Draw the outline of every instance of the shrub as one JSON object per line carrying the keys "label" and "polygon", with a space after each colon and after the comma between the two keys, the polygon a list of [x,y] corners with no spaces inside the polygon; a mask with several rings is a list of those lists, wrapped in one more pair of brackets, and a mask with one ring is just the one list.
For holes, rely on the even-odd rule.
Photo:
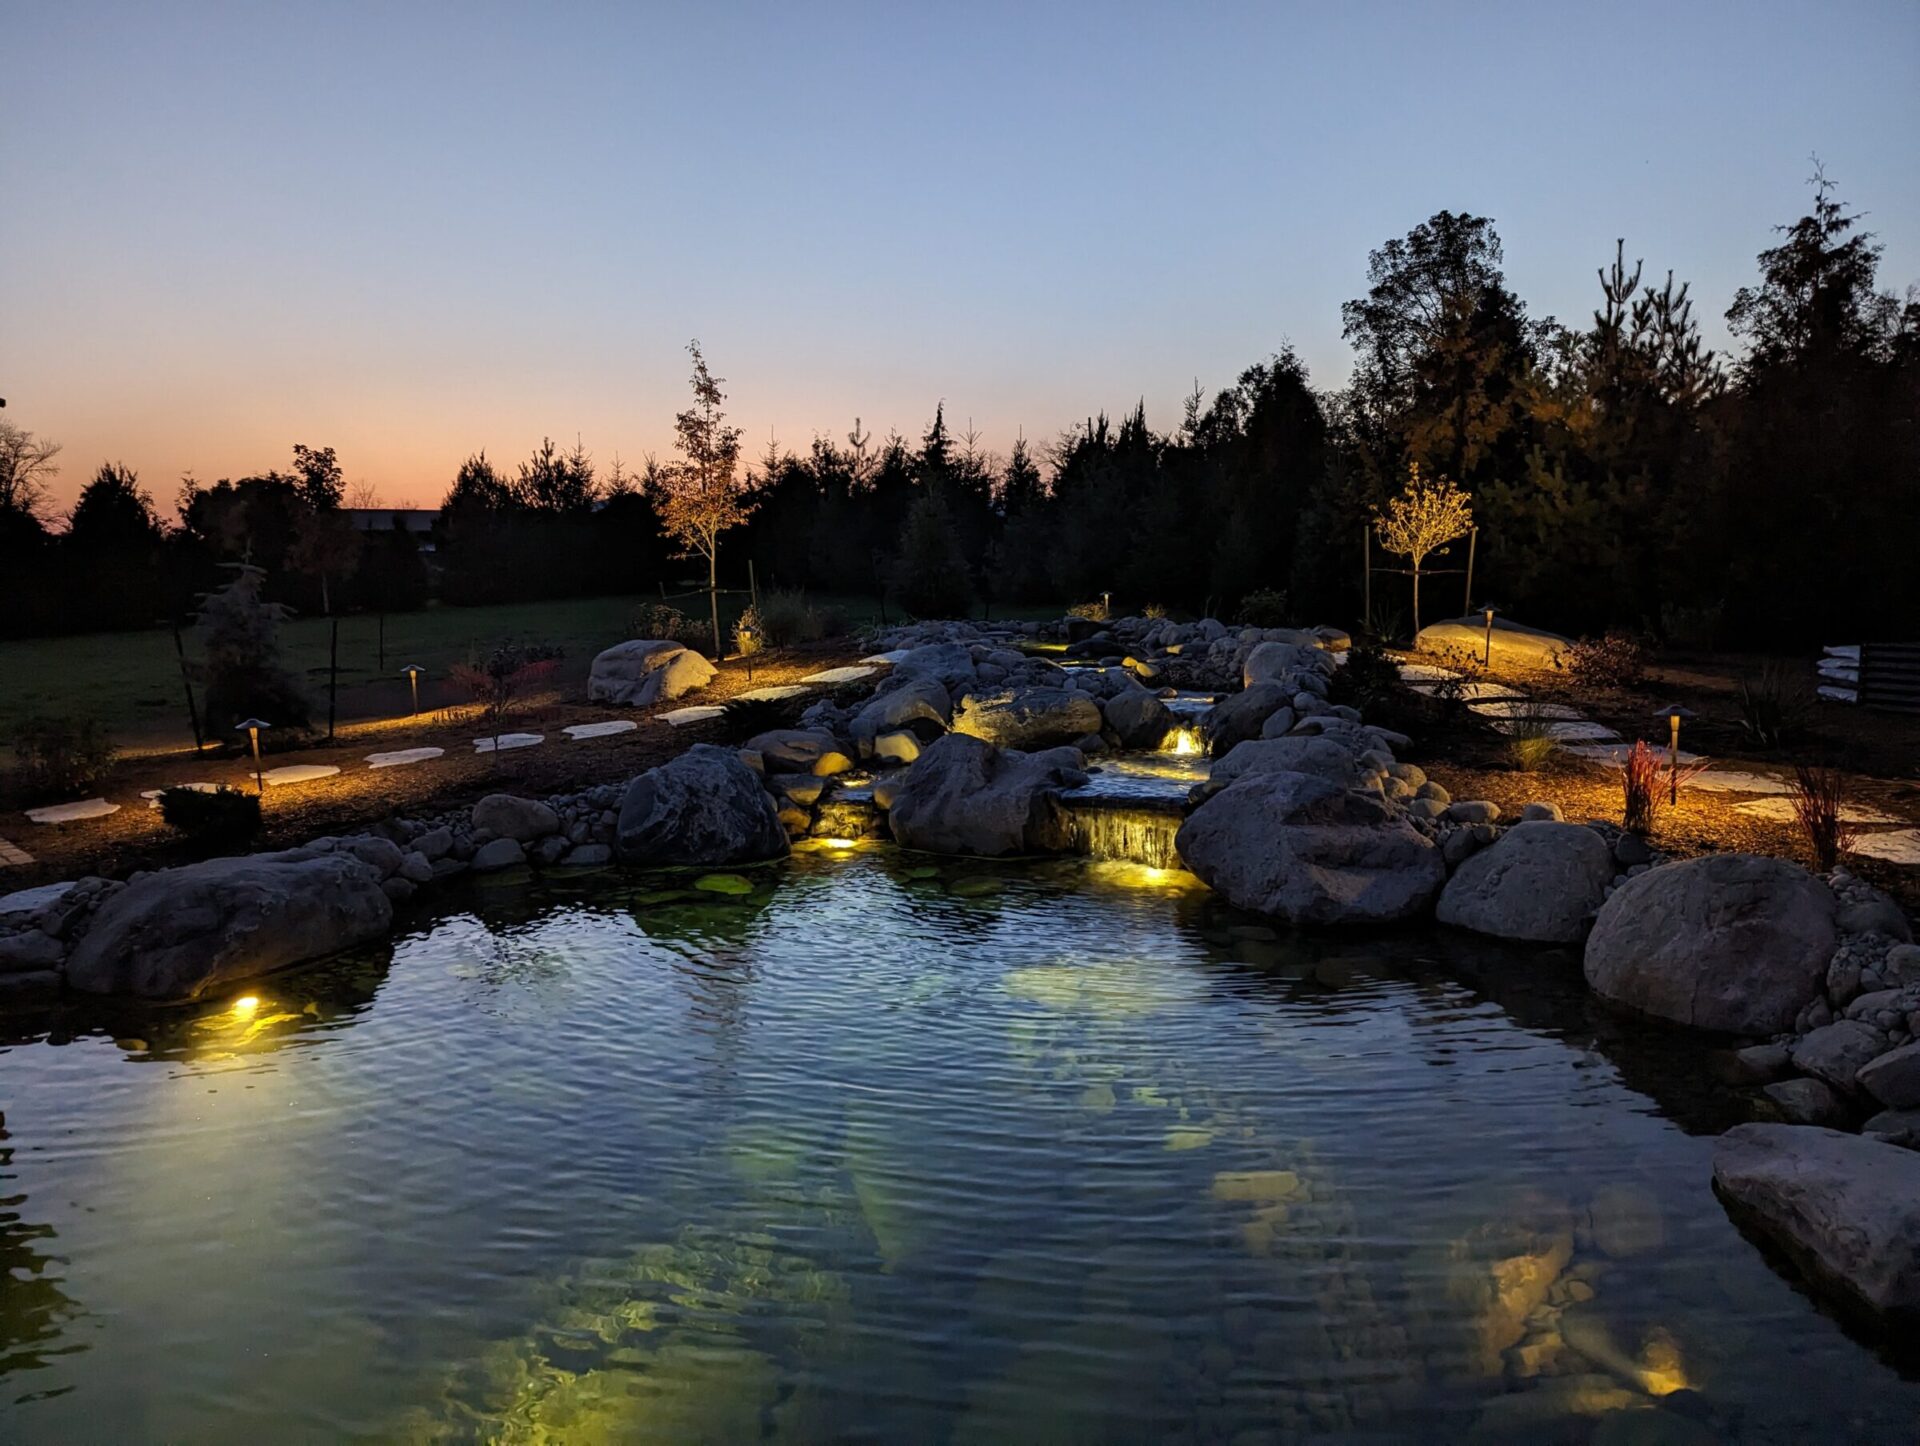
{"label": "shrub", "polygon": [[1628,832],[1643,835],[1651,831],[1660,808],[1667,804],[1670,794],[1708,766],[1704,759],[1679,766],[1676,779],[1666,757],[1643,740],[1635,741],[1626,759],[1623,771],[1623,825]]}
{"label": "shrub", "polygon": [[1169,610],[1164,604],[1149,602],[1142,607],[1142,616],[1149,620],[1158,621],[1168,619],[1170,615]]}
{"label": "shrub", "polygon": [[1708,651],[1714,646],[1719,633],[1723,609],[1719,603],[1689,607],[1670,604],[1661,607],[1661,630],[1669,647],[1691,651]]}
{"label": "shrub", "polygon": [[1796,766],[1796,777],[1792,796],[1796,816],[1820,871],[1831,871],[1851,845],[1858,829],[1844,817],[1845,808],[1843,775],[1836,770],[1814,768],[1801,764]]}
{"label": "shrub", "polygon": [[707,624],[690,618],[680,610],[664,602],[653,602],[643,606],[630,621],[628,631],[630,638],[669,641],[704,654],[711,651],[711,633]]}
{"label": "shrub", "polygon": [[1524,705],[1506,720],[1505,748],[1509,762],[1520,771],[1530,773],[1540,771],[1550,758],[1556,746],[1551,726],[1552,721],[1543,710],[1534,705]]}
{"label": "shrub", "polygon": [[208,733],[216,739],[231,738],[236,723],[255,715],[282,729],[305,729],[309,720],[309,704],[296,678],[281,665],[277,629],[287,609],[262,597],[266,572],[250,565],[238,565],[232,582],[202,598],[196,622],[204,657],[199,670],[206,683],[205,706]]}
{"label": "shrub", "polygon": [[743,654],[757,652],[766,647],[786,647],[845,635],[850,630],[850,622],[844,610],[836,606],[815,604],[801,591],[768,591],[743,613],[735,629],[736,648]]}
{"label": "shrub", "polygon": [[737,744],[760,734],[789,726],[791,714],[788,700],[735,698],[724,703],[721,724],[726,737]]}
{"label": "shrub", "polygon": [[1389,644],[1401,634],[1403,616],[1399,610],[1382,603],[1375,603],[1362,620],[1359,627],[1359,636],[1380,645]]}
{"label": "shrub", "polygon": [[564,651],[556,646],[537,644],[508,644],[497,647],[482,660],[456,665],[451,671],[452,680],[480,706],[482,718],[497,736],[509,719],[517,714],[527,694],[556,672]]}
{"label": "shrub", "polygon": [[204,846],[223,849],[244,847],[257,834],[261,825],[260,799],[254,794],[223,786],[212,791],[202,791],[187,787],[168,787],[159,795],[159,807],[163,820],[195,842]]}
{"label": "shrub", "polygon": [[1235,624],[1239,626],[1266,628],[1288,626],[1290,621],[1289,594],[1283,589],[1255,589],[1243,597],[1234,618]]}
{"label": "shrub", "polygon": [[1362,642],[1349,649],[1346,664],[1335,671],[1329,685],[1328,700],[1356,707],[1364,714],[1398,700],[1403,686],[1395,663],[1383,650]]}
{"label": "shrub", "polygon": [[50,716],[29,718],[18,725],[10,739],[18,760],[17,775],[22,793],[33,798],[71,795],[94,789],[106,781],[114,767],[114,745],[106,730],[95,719]]}
{"label": "shrub", "polygon": [[1803,735],[1813,708],[1813,696],[1805,681],[1791,670],[1777,664],[1766,664],[1758,674],[1743,678],[1738,685],[1737,696],[1743,730],[1758,747],[1775,749],[1792,744]]}
{"label": "shrub", "polygon": [[1634,689],[1644,682],[1649,648],[1644,638],[1622,630],[1609,630],[1602,638],[1577,640],[1567,650],[1565,665],[1574,683],[1582,687],[1610,689]]}
{"label": "shrub", "polygon": [[1105,622],[1110,620],[1110,608],[1106,601],[1091,601],[1071,605],[1067,610],[1068,616],[1096,622]]}

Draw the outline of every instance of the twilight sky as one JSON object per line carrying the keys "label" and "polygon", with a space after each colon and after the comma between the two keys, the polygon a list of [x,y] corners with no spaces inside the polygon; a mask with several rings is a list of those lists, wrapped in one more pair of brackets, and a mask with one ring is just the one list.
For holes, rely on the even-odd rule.
{"label": "twilight sky", "polygon": [[1584,320],[1618,235],[1654,276],[1675,267],[1719,345],[1722,313],[1776,224],[1801,214],[1813,152],[1886,245],[1882,286],[1920,282],[1920,2],[1396,4],[238,4],[0,0],[7,78],[0,92],[0,388],[10,420],[63,442],[62,507],[103,459],[125,460],[167,509],[183,469],[207,480],[287,465],[293,442],[337,447],[349,480],[375,483],[385,501],[434,505],[470,450],[517,462],[546,434],[631,463],[669,450],[671,414],[686,403],[686,340],[699,336],[756,454],[772,432],[794,448],[852,423],[918,434],[939,400],[998,449],[1144,397],[1152,423],[1170,427],[1195,377],[1211,390],[1290,340],[1325,387],[1347,376],[1338,305],[1363,289],[1367,250],[1446,206],[1495,217],[1512,283],[1534,312]]}

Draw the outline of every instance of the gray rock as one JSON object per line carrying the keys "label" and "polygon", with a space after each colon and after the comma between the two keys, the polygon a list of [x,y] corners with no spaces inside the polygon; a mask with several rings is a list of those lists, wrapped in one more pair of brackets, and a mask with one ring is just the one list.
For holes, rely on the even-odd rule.
{"label": "gray rock", "polygon": [[40,971],[57,967],[66,952],[59,940],[37,928],[9,935],[0,935],[0,974]]}
{"label": "gray rock", "polygon": [[1500,810],[1498,804],[1485,800],[1470,800],[1450,803],[1445,815],[1452,821],[1473,824],[1491,824],[1499,818]]}
{"label": "gray rock", "polygon": [[832,733],[816,729],[803,730],[781,729],[760,734],[748,740],[744,748],[761,756],[766,773],[809,773],[824,777],[847,771],[852,767],[852,759],[848,757]]}
{"label": "gray rock", "polygon": [[712,865],[755,861],[787,854],[788,836],[758,775],[744,765],[733,750],[710,744],[697,744],[678,757],[632,779],[621,803],[616,828],[617,857],[632,863],[671,865]]}
{"label": "gray rock", "polygon": [[398,876],[417,884],[430,882],[434,876],[433,863],[422,853],[416,850],[405,854],[397,871]]}
{"label": "gray rock", "polygon": [[1773,1104],[1783,1119],[1796,1125],[1831,1126],[1844,1124],[1851,1116],[1845,1101],[1829,1086],[1818,1079],[1794,1078],[1766,1085],[1762,1092]]}
{"label": "gray rock", "polygon": [[433,863],[445,857],[453,850],[454,838],[451,828],[442,826],[423,833],[414,841],[414,849]]}
{"label": "gray rock", "polygon": [[1239,693],[1228,696],[1213,706],[1201,719],[1200,727],[1214,758],[1222,757],[1240,742],[1261,736],[1263,726],[1277,711],[1289,704],[1289,691],[1276,683],[1257,683]]}
{"label": "gray rock", "polygon": [[1625,869],[1651,862],[1651,851],[1645,840],[1636,835],[1622,832],[1614,841],[1613,850],[1616,859]]}
{"label": "gray rock", "polygon": [[1778,1244],[1813,1284],[1870,1310],[1908,1321],[1920,1313],[1920,1153],[1832,1130],[1789,1125],[1745,1124],[1725,1133],[1714,1150],[1714,1186],[1737,1219]]}
{"label": "gray rock", "polygon": [[[1496,668],[1552,669],[1558,666],[1561,654],[1572,645],[1568,638],[1497,616],[1493,620],[1490,667]],[[1421,629],[1415,639],[1415,650],[1428,653],[1445,652],[1456,649],[1481,659],[1488,652],[1487,623],[1484,616],[1470,616],[1431,624]]]}
{"label": "gray rock", "polygon": [[1442,843],[1443,858],[1450,868],[1458,867],[1471,857],[1490,840],[1483,840],[1478,837],[1478,830],[1470,827],[1456,828],[1447,833]]}
{"label": "gray rock", "polygon": [[959,699],[952,722],[953,733],[975,738],[1000,748],[1027,751],[1069,744],[1083,735],[1099,732],[1104,722],[1099,706],[1090,695],[1072,688],[1036,687],[986,693],[971,693]]}
{"label": "gray rock", "polygon": [[1176,835],[1176,849],[1188,868],[1237,907],[1305,923],[1362,923],[1402,919],[1424,912],[1444,882],[1446,872],[1438,848],[1375,796],[1295,772],[1254,772],[1242,776],[1191,813]]}
{"label": "gray rock", "polygon": [[934,643],[912,648],[893,665],[889,680],[921,681],[926,680],[937,682],[949,696],[957,697],[975,685],[978,679],[971,648],[955,643]]}
{"label": "gray rock", "polygon": [[661,640],[632,640],[615,645],[597,655],[591,664],[588,685],[588,700],[626,706],[646,706],[679,697],[709,683],[717,671],[706,658],[678,643]]}
{"label": "gray rock", "polygon": [[1731,1053],[1729,1074],[1734,1083],[1769,1083],[1779,1080],[1789,1072],[1792,1063],[1790,1047],[1779,1043],[1764,1043],[1745,1047]]}
{"label": "gray rock", "polygon": [[1450,793],[1441,785],[1428,778],[1416,787],[1416,797],[1445,806],[1450,805],[1452,801]]}
{"label": "gray rock", "polygon": [[1521,822],[1532,822],[1541,821],[1560,822],[1564,820],[1563,812],[1557,803],[1549,802],[1531,802],[1522,807],[1519,817]]}
{"label": "gray rock", "polygon": [[1261,725],[1258,735],[1263,738],[1277,738],[1287,736],[1295,726],[1296,715],[1292,707],[1283,705],[1270,714]]}
{"label": "gray rock", "polygon": [[66,977],[70,987],[85,992],[170,1000],[195,1000],[229,983],[327,955],[384,934],[391,925],[391,905],[376,870],[350,856],[292,851],[209,861],[148,874],[104,903],[67,962]]}
{"label": "gray rock", "polygon": [[906,847],[939,853],[990,856],[1061,849],[1067,842],[1066,818],[1058,800],[1059,791],[1087,782],[1080,752],[1068,746],[1034,753],[999,749],[983,740],[956,732],[933,742],[892,788],[887,816],[894,838]]}
{"label": "gray rock", "polygon": [[1920,984],[1920,945],[1899,945],[1889,951],[1880,965],[1881,976],[1890,986],[1901,987]]}
{"label": "gray rock", "polygon": [[1861,1127],[1862,1135],[1909,1149],[1920,1149],[1920,1109],[1885,1110],[1869,1118]]}
{"label": "gray rock", "polygon": [[1888,1044],[1885,1034],[1872,1026],[1857,1020],[1843,1019],[1816,1029],[1794,1043],[1791,1049],[1793,1065],[1801,1072],[1822,1080],[1843,1093],[1855,1090],[1855,1077],[1861,1067],[1886,1050]]}
{"label": "gray rock", "polygon": [[1345,788],[1357,786],[1359,774],[1352,754],[1338,743],[1324,737],[1288,737],[1276,739],[1251,739],[1237,744],[1223,757],[1218,757],[1211,767],[1209,781],[1222,787],[1249,773],[1283,771],[1308,774]]}
{"label": "gray rock", "polygon": [[1877,1056],[1859,1067],[1856,1077],[1858,1085],[1881,1104],[1892,1110],[1920,1110],[1920,1043],[1910,1043]]}
{"label": "gray rock", "polygon": [[[1418,819],[1437,820],[1444,816],[1447,805],[1439,800],[1429,797],[1415,797],[1407,801],[1406,807],[1409,815]],[[1388,780],[1389,784],[1398,784],[1399,780]]]}
{"label": "gray rock", "polygon": [[1601,908],[1586,946],[1584,968],[1589,985],[1600,995],[1638,1011],[1704,1029],[1756,1035],[1775,1034],[1790,1027],[1801,1010],[1818,997],[1836,943],[1833,896],[1825,883],[1785,860],[1737,854],[1700,857],[1652,870],[1618,887]]}
{"label": "gray rock", "polygon": [[502,793],[486,796],[473,806],[471,818],[475,832],[484,830],[496,839],[509,839],[524,844],[559,831],[559,820],[553,809],[545,803]]}
{"label": "gray rock", "polygon": [[572,846],[569,840],[560,834],[554,834],[540,840],[532,851],[532,858],[543,866],[550,866],[558,863],[567,856]]}
{"label": "gray rock", "polygon": [[878,694],[861,708],[850,725],[850,732],[856,741],[869,741],[883,733],[896,731],[920,724],[936,731],[945,731],[951,718],[952,704],[946,688],[936,679],[922,677]]}
{"label": "gray rock", "polygon": [[1614,864],[1608,847],[1593,831],[1581,825],[1542,821],[1518,824],[1458,868],[1439,897],[1437,912],[1439,922],[1502,938],[1545,943],[1574,943],[1584,936],[1613,876]]}
{"label": "gray rock", "polygon": [[477,873],[495,872],[523,864],[527,858],[525,847],[520,841],[512,838],[494,838],[477,849],[471,861],[471,869]]}
{"label": "gray rock", "polygon": [[1157,749],[1175,725],[1175,718],[1157,696],[1143,688],[1122,690],[1107,701],[1103,709],[1106,725],[1115,735],[1121,747],[1127,749]]}
{"label": "gray rock", "polygon": [[570,867],[594,867],[606,865],[613,860],[613,848],[605,844],[590,843],[577,846],[567,855],[566,863]]}
{"label": "gray rock", "polygon": [[395,904],[404,902],[412,897],[418,886],[410,880],[396,874],[383,880],[380,886],[383,893]]}
{"label": "gray rock", "polygon": [[399,846],[387,839],[375,836],[363,836],[341,840],[338,847],[377,870],[383,877],[395,873],[401,865],[405,856]]}
{"label": "gray rock", "polygon": [[1885,892],[1856,883],[1857,896],[1843,902],[1838,911],[1837,926],[1843,934],[1877,933],[1902,942],[1909,942],[1912,938],[1911,926],[1900,907]]}
{"label": "gray rock", "polygon": [[1297,676],[1317,666],[1315,659],[1319,649],[1315,643],[1304,646],[1288,641],[1266,641],[1255,646],[1248,654],[1242,666],[1242,686],[1247,687],[1264,682],[1292,683]]}

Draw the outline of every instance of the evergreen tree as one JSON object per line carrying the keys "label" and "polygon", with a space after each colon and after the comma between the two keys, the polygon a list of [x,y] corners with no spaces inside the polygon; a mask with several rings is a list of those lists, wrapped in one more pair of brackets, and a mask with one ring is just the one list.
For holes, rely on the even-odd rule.
{"label": "evergreen tree", "polygon": [[909,508],[890,575],[894,594],[911,613],[924,618],[966,617],[970,611],[973,595],[966,559],[961,549],[944,492],[933,489],[916,498]]}

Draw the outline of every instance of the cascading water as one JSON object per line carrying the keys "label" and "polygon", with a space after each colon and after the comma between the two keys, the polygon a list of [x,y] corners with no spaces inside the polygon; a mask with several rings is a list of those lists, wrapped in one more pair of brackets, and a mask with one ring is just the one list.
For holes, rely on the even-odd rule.
{"label": "cascading water", "polygon": [[1137,863],[1156,869],[1176,869],[1184,867],[1174,847],[1174,838],[1183,820],[1183,812],[1175,808],[1100,800],[1066,803],[1071,848],[1096,860]]}

